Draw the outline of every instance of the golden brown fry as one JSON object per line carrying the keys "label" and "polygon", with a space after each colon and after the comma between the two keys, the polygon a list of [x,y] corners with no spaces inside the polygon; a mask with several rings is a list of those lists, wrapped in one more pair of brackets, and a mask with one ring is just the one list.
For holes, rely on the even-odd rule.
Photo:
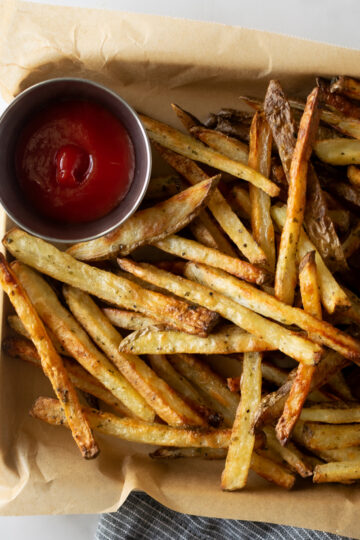
{"label": "golden brown fry", "polygon": [[148,188],[146,192],[146,199],[162,199],[171,197],[177,194],[186,189],[186,184],[179,176],[173,175],[159,177],[151,178]]}
{"label": "golden brown fry", "polygon": [[[278,386],[280,386],[285,383],[289,374],[286,370],[280,368],[265,360],[263,360],[261,364],[262,375],[265,380],[270,382]],[[239,376],[237,377],[233,377],[227,378],[227,383],[230,390],[234,392],[240,392],[240,381],[241,377]],[[241,366],[242,366],[242,358],[237,358]],[[219,357],[219,361],[221,361],[222,357]]]}
{"label": "golden brown fry", "polygon": [[190,227],[192,233],[197,241],[211,248],[217,249],[222,252],[232,257],[237,257],[237,254],[230,241],[226,237],[216,222],[212,219],[207,210],[203,210],[198,217],[191,222]]}
{"label": "golden brown fry", "polygon": [[31,269],[20,263],[15,263],[14,269],[38,311],[40,316],[46,325],[51,328],[68,352],[73,357],[123,403],[131,410],[133,414],[147,421],[152,421],[154,417],[154,412],[139,394],[118,371],[114,366],[93,344],[88,336],[68,311],[62,306],[55,293],[42,277]]}
{"label": "golden brown fry", "polygon": [[354,165],[349,165],[347,168],[347,176],[351,184],[356,187],[360,187],[360,168]]}
{"label": "golden brown fry", "polygon": [[351,257],[360,247],[360,220],[350,231],[348,235],[342,245],[344,256],[347,258]]}
{"label": "golden brown fry", "polygon": [[289,189],[287,205],[286,219],[282,231],[275,276],[275,294],[277,298],[286,303],[292,305],[297,278],[296,259],[298,244],[304,217],[306,198],[306,184],[308,168],[308,164],[312,150],[313,141],[318,127],[319,119],[317,112],[317,108],[319,89],[315,88],[308,97],[306,106],[300,124],[298,136],[291,163],[289,178]]}
{"label": "golden brown fry", "polygon": [[189,239],[175,235],[169,235],[168,237],[155,243],[154,245],[166,252],[188,260],[199,262],[225,270],[229,273],[248,281],[258,284],[262,284],[267,279],[267,275],[265,271],[245,261],[231,257],[217,250],[209,248]]}
{"label": "golden brown fry", "polygon": [[360,447],[356,446],[356,447],[341,448],[337,449],[332,449],[317,451],[316,452],[321,458],[328,462],[337,461],[360,461]]}
{"label": "golden brown fry", "polygon": [[305,478],[312,475],[312,468],[310,468],[304,456],[292,442],[287,443],[286,447],[282,446],[277,439],[274,431],[273,427],[269,426],[265,426],[264,431],[266,435],[266,443],[269,448],[278,453],[285,462],[290,466],[292,470],[298,473],[301,477]]}
{"label": "golden brown fry", "polygon": [[347,76],[338,76],[331,79],[330,92],[335,93],[343,94],[352,99],[359,100],[360,98],[360,83],[357,79]]}
{"label": "golden brown fry", "polygon": [[163,323],[187,332],[205,335],[218,320],[218,316],[202,308],[195,307],[181,301],[152,291],[146,290],[131,282],[113,274],[78,261],[66,253],[60,251],[50,244],[19,229],[11,229],[4,238],[3,242],[7,249],[21,261],[52,277],[70,285],[81,289],[110,303],[126,309],[135,310],[154,318]]}
{"label": "golden brown fry", "polygon": [[163,447],[149,454],[150,457],[154,459],[168,459],[191,458],[198,458],[208,460],[214,460],[225,459],[227,454],[227,449],[219,448],[178,448],[168,447],[170,448]]}
{"label": "golden brown fry", "polygon": [[335,482],[346,483],[356,480],[360,479],[360,463],[356,461],[344,461],[342,462],[330,462],[325,464],[317,465],[314,470],[313,481],[315,483]]}
{"label": "golden brown fry", "polygon": [[7,263],[4,256],[0,253],[0,283],[15,309],[37,350],[41,360],[41,365],[45,375],[49,378],[55,393],[64,409],[64,416],[68,421],[74,439],[83,457],[87,459],[92,459],[98,454],[99,450],[88,423],[81,409],[76,391],[68,376],[61,359],[54,347],[36,310],[20,280]]}
{"label": "golden brown fry", "polygon": [[[121,418],[110,413],[98,411],[94,409],[84,408],[83,410],[90,425],[93,429],[98,430],[106,434],[114,436],[124,440],[160,446],[193,447],[227,448],[230,440],[231,429],[193,428],[187,428],[168,426],[164,424],[144,422],[140,420],[131,418]],[[63,425],[67,427],[67,421],[60,403],[55,399],[40,397],[35,402],[30,412],[32,416],[53,425]]]}
{"label": "golden brown fry", "polygon": [[[336,308],[341,309],[348,309],[351,305],[350,301],[345,293],[336,281],[334,277],[326,266],[320,255],[306,234],[304,230],[301,230],[298,246],[298,257],[302,258],[310,251],[315,250],[316,254],[315,257],[318,275],[318,279],[322,301],[323,305],[328,313],[333,314]],[[273,206],[271,210],[272,216],[275,222],[279,228],[282,228],[285,222],[286,216],[286,206]]]}
{"label": "golden brown fry", "polygon": [[232,160],[240,162],[244,164],[248,164],[248,149],[247,145],[237,139],[224,134],[218,131],[201,126],[195,126],[190,129],[191,134],[200,140],[208,146],[223,155],[226,156]]}
{"label": "golden brown fry", "polygon": [[[29,334],[20,319],[17,315],[9,315],[7,318],[7,322],[12,329],[19,334],[29,339],[31,339]],[[67,356],[68,354],[65,349],[56,337],[51,330],[45,327],[48,334],[56,350],[59,354]]]}
{"label": "golden brown fry", "polygon": [[303,423],[303,422],[299,420],[293,433],[299,441],[305,446],[311,449],[318,450],[326,450],[330,449],[351,447],[360,445],[360,424],[339,424],[335,425],[310,422]]}
{"label": "golden brown fry", "polygon": [[249,194],[247,190],[239,186],[235,185],[231,191],[231,201],[236,209],[240,211],[242,217],[248,218],[251,216],[252,208],[251,202]]}
{"label": "golden brown fry", "polygon": [[92,300],[89,295],[79,290],[65,286],[63,290],[66,301],[74,315],[93,339],[95,343],[112,361],[122,374],[139,393],[160,418],[170,425],[206,425],[205,421],[178,396],[170,386],[153,372],[139,356],[123,354],[118,350],[122,337],[115,329],[101,310]]}
{"label": "golden brown fry", "polygon": [[[251,222],[253,235],[256,241],[264,251],[267,261],[267,266],[272,273],[275,271],[275,240],[274,229],[270,212],[271,206],[271,201],[268,195],[260,189],[250,184],[249,189],[251,205]],[[260,172],[266,177],[270,177],[271,167],[272,135],[270,128],[262,114],[256,112],[253,118],[250,131],[249,159],[248,163],[251,167]]]}
{"label": "golden brown fry", "polygon": [[184,333],[168,330],[163,330],[157,327],[149,327],[131,334],[124,339],[120,345],[120,351],[133,354],[175,354],[179,353],[200,354],[230,354],[244,352],[257,352],[274,349],[266,343],[266,342],[248,333],[236,326],[229,325],[214,333],[205,338]]}
{"label": "golden brown fry", "polygon": [[[206,287],[199,285],[195,286],[193,282],[157,269],[150,265],[138,264],[130,260],[118,259],[118,263],[122,269],[150,282],[167,289],[172,293],[201,305],[209,306],[225,318],[254,335],[263,339],[271,346],[279,349],[286,354],[301,362],[313,364],[318,361],[322,353],[321,348],[302,337],[297,335],[283,327],[263,318],[252,311],[239,305],[239,303]],[[198,267],[203,266],[188,262],[187,268],[191,265]],[[232,279],[236,282],[247,284],[238,280],[227,274]]]}
{"label": "golden brown fry", "polygon": [[121,226],[102,237],[86,242],[82,242],[74,245],[68,249],[68,253],[77,259],[94,261],[112,258],[119,254],[126,255],[138,247],[158,240],[178,231],[187,225],[206,205],[219,181],[220,174],[189,188],[154,206],[137,212],[128,219]]}
{"label": "golden brown fry", "polygon": [[178,105],[173,103],[171,103],[171,107],[179,119],[187,130],[190,131],[192,127],[200,126],[202,125],[200,121],[193,115],[187,111],[183,109]]}
{"label": "golden brown fry", "polygon": [[261,367],[262,355],[259,353],[244,353],[243,370],[241,381],[241,398],[237,410],[232,430],[232,434],[229,446],[224,469],[222,474],[221,485],[224,490],[231,491],[243,488],[246,484],[252,456],[255,440],[255,436],[252,430],[252,426],[255,412],[260,402],[261,396],[261,386],[262,376]]}
{"label": "golden brown fry", "polygon": [[108,318],[113,325],[125,329],[135,331],[144,329],[148,327],[156,324],[156,320],[146,317],[139,313],[117,309],[118,308],[103,308],[103,312]]}
{"label": "golden brown fry", "polygon": [[299,266],[299,280],[302,303],[305,312],[320,320],[322,319],[322,315],[320,293],[318,283],[318,277],[315,256],[315,251],[310,251],[302,259]]}
{"label": "golden brown fry", "polygon": [[314,150],[319,159],[327,163],[334,165],[343,165],[360,164],[360,141],[356,139],[340,138],[336,139],[330,139],[317,141],[314,146]]}
{"label": "golden brown fry", "polygon": [[208,147],[199,141],[165,124],[144,115],[138,115],[148,133],[150,139],[188,158],[196,160],[245,180],[259,187],[271,196],[276,196],[279,192],[279,188],[272,182],[246,165],[228,158]]}
{"label": "golden brown fry", "polygon": [[[82,368],[78,363],[68,358],[63,358],[63,364],[73,385],[77,388],[100,399],[115,409],[117,413],[123,416],[132,416],[132,412],[110,392],[96,379],[89,373]],[[21,338],[6,338],[2,344],[2,349],[11,357],[19,358],[36,366],[41,368],[41,361],[36,349],[29,340]]]}
{"label": "golden brown fry", "polygon": [[303,409],[301,415],[301,420],[308,422],[318,422],[332,424],[343,424],[360,423],[360,407],[353,403],[349,403],[345,408],[339,407],[338,402],[332,402],[328,403],[323,403],[320,405],[314,405]]}
{"label": "golden brown fry", "polygon": [[[342,354],[350,360],[360,362],[360,343],[355,339],[324,321],[320,321],[308,314],[304,310],[284,304],[274,297],[220,270],[196,263],[187,263],[185,271],[185,276],[230,298],[238,304],[246,308],[287,325],[296,325],[307,332],[312,340],[327,346]],[[269,342],[269,337],[264,333],[263,338]]]}
{"label": "golden brown fry", "polygon": [[290,489],[293,487],[295,480],[295,476],[292,474],[283,466],[262,455],[260,455],[256,452],[253,452],[250,466],[253,471],[263,478],[277,485],[286,489]]}

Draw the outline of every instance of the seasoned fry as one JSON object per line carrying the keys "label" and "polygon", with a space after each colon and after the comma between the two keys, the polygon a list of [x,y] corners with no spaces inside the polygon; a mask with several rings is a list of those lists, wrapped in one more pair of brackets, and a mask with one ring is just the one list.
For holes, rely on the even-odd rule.
{"label": "seasoned fry", "polygon": [[360,164],[360,141],[355,139],[340,138],[336,139],[330,139],[318,141],[314,144],[314,150],[319,159],[327,163],[334,165],[343,165]]}
{"label": "seasoned fry", "polygon": [[142,397],[115,368],[113,364],[95,347],[87,335],[73,317],[60,303],[55,293],[42,277],[28,267],[20,263],[14,263],[13,268],[31,299],[45,324],[51,329],[67,350],[69,355],[73,357],[123,403],[131,410],[133,414],[147,421],[152,421],[154,417],[153,409],[149,407]]}
{"label": "seasoned fry", "polygon": [[[123,416],[132,416],[131,411],[100,383],[91,374],[86,371],[76,362],[67,358],[63,358],[63,364],[73,385],[77,388],[94,396],[100,399],[115,409],[117,413]],[[2,349],[10,356],[29,362],[41,368],[41,361],[36,349],[29,340],[21,338],[6,338],[2,344]]]}
{"label": "seasoned fry", "polygon": [[171,235],[166,238],[155,243],[154,245],[166,252],[188,260],[205,263],[227,271],[227,272],[245,280],[258,284],[263,284],[267,277],[267,275],[265,271],[247,262],[236,258],[230,257],[218,251],[202,245],[192,240],[175,235]]}
{"label": "seasoned fry", "polygon": [[248,149],[247,145],[237,139],[224,134],[218,131],[200,126],[195,126],[190,129],[191,134],[200,140],[208,146],[223,155],[226,156],[232,160],[240,162],[244,164],[248,164]]}
{"label": "seasoned fry", "polygon": [[318,465],[314,468],[313,483],[338,482],[342,482],[349,483],[347,482],[360,479],[360,463],[355,461],[344,461],[342,462],[332,462],[324,464]]}
{"label": "seasoned fry", "polygon": [[108,318],[113,325],[124,329],[136,331],[137,330],[141,330],[156,324],[156,320],[146,317],[139,313],[117,309],[118,308],[103,308],[103,312]]}
{"label": "seasoned fry", "polygon": [[171,107],[179,119],[187,130],[190,131],[192,127],[200,126],[202,125],[200,121],[193,115],[187,111],[183,109],[178,105],[174,103],[171,103]]}
{"label": "seasoned fry", "polygon": [[[328,323],[317,319],[308,314],[304,310],[290,306],[281,302],[274,297],[220,270],[196,263],[187,263],[185,271],[185,276],[230,298],[238,304],[246,308],[287,325],[296,325],[307,332],[312,340],[327,346],[333,349],[356,363],[360,361],[360,343],[349,335],[339,330]],[[263,337],[269,342],[268,336],[264,332]]]}
{"label": "seasoned fry", "polygon": [[339,407],[338,402],[331,402],[329,403],[323,403],[320,405],[314,405],[310,407],[303,408],[301,415],[301,420],[304,421],[317,422],[333,424],[339,424],[360,423],[360,407],[353,403],[349,403],[346,408]]}
{"label": "seasoned fry", "polygon": [[116,229],[106,235],[91,241],[78,243],[68,249],[68,253],[77,259],[94,261],[112,258],[119,254],[127,255],[140,246],[156,241],[178,231],[188,224],[201,210],[208,202],[221,176],[217,175],[189,188],[154,206],[137,212]]}
{"label": "seasoned fry", "polygon": [[163,447],[149,454],[150,457],[154,459],[168,459],[191,458],[198,458],[208,460],[216,460],[225,459],[227,454],[227,449],[219,448],[176,448],[168,447],[170,448]]}
{"label": "seasoned fry", "polygon": [[360,447],[356,446],[356,447],[341,448],[337,449],[332,449],[317,451],[316,452],[320,457],[326,461],[330,462],[335,461],[360,461]]}
{"label": "seasoned fry", "polygon": [[32,236],[19,229],[13,229],[5,235],[3,242],[7,249],[21,261],[56,279],[94,295],[110,303],[126,309],[136,310],[148,316],[153,317],[163,323],[175,326],[180,330],[205,336],[218,320],[218,316],[202,308],[198,308],[155,292],[143,289],[135,284],[118,276],[78,261],[66,253],[60,251],[50,244]]}
{"label": "seasoned fry", "polygon": [[[117,437],[124,440],[160,446],[193,447],[227,448],[230,440],[231,433],[231,429],[193,428],[187,428],[168,426],[164,424],[143,422],[141,420],[129,418],[120,418],[110,413],[97,411],[99,410],[84,408],[83,410],[91,427],[103,433]],[[54,399],[41,397],[36,400],[31,410],[31,415],[48,423],[54,425],[63,425],[67,427],[67,421],[60,403]]]}
{"label": "seasoned fry", "polygon": [[[341,309],[349,308],[351,305],[350,301],[345,293],[338,284],[333,276],[326,266],[319,253],[309,239],[304,230],[301,230],[298,246],[298,257],[301,259],[310,251],[316,250],[315,259],[318,275],[318,280],[322,303],[328,313],[333,314],[336,308]],[[282,228],[285,221],[286,211],[284,206],[273,206],[271,210],[272,217],[279,228]]]}
{"label": "seasoned fry", "polygon": [[360,83],[358,80],[348,76],[338,76],[331,79],[330,92],[335,93],[343,94],[352,99],[359,100],[360,98]]}
{"label": "seasoned fry", "polygon": [[318,450],[326,450],[330,449],[351,447],[360,445],[360,425],[356,424],[341,424],[335,425],[310,422],[303,423],[299,421],[296,426],[297,431],[296,436],[301,442],[302,444],[311,449]]}
{"label": "seasoned fry", "polygon": [[237,410],[232,430],[232,434],[229,446],[221,482],[222,489],[229,491],[243,488],[246,484],[252,456],[255,440],[255,436],[251,429],[255,412],[260,402],[261,396],[262,378],[261,365],[262,355],[259,353],[244,353],[243,370],[241,382],[241,398]]}
{"label": "seasoned fry", "polygon": [[152,354],[147,357],[154,372],[161,378],[174,390],[194,409],[202,416],[206,418],[209,424],[214,427],[218,427],[221,423],[223,419],[222,415],[209,408],[196,388],[184,377],[179,373],[178,373],[167,359],[165,355],[156,354]]}
{"label": "seasoned fry", "polygon": [[346,117],[360,119],[360,109],[357,105],[350,101],[345,97],[330,91],[329,83],[324,78],[318,77],[316,81],[320,91],[319,96],[320,102],[324,103],[330,110],[341,113]]}
{"label": "seasoned fry", "polygon": [[290,489],[293,487],[295,480],[295,476],[289,472],[286,468],[279,464],[273,461],[267,457],[259,455],[257,452],[253,452],[250,466],[253,471],[263,478],[277,485],[286,489]]}
{"label": "seasoned fry", "polygon": [[4,256],[0,253],[0,282],[3,289],[8,296],[36,348],[41,360],[42,369],[50,381],[55,393],[64,409],[64,416],[68,421],[74,439],[83,457],[87,459],[92,459],[98,454],[99,450],[88,423],[81,409],[76,391],[68,376],[61,359],[54,347],[36,310],[23,285],[14,271],[7,263]]}
{"label": "seasoned fry", "polygon": [[181,180],[179,176],[173,175],[166,176],[156,177],[150,180],[149,186],[146,192],[146,199],[159,199],[168,198],[173,196],[177,194],[186,189],[186,185],[183,180]]}
{"label": "seasoned fry", "polygon": [[360,187],[360,168],[354,165],[349,165],[347,169],[347,176],[351,184],[356,187]]}
{"label": "seasoned fry", "polygon": [[138,115],[148,133],[150,139],[188,158],[196,160],[245,180],[259,187],[271,196],[276,196],[279,192],[279,188],[272,182],[246,165],[228,158],[208,147],[199,141],[165,124],[144,115]]}
{"label": "seasoned fry", "polygon": [[[281,369],[267,361],[263,360],[261,364],[262,376],[265,380],[274,384],[280,386],[286,382],[289,373],[285,370]],[[240,392],[240,383],[241,377],[239,376],[237,377],[233,377],[227,378],[227,383],[230,390],[234,392]],[[239,363],[240,363],[242,367],[242,359],[238,358]],[[221,360],[222,356],[218,358]]]}
{"label": "seasoned fry", "polygon": [[315,251],[310,251],[302,259],[299,266],[299,280],[301,296],[302,301],[305,312],[318,319],[321,320],[322,316],[320,293],[318,283],[317,270],[315,258]]}
{"label": "seasoned fry", "polygon": [[212,219],[207,210],[203,210],[198,217],[191,222],[190,227],[192,233],[197,241],[208,247],[216,249],[232,257],[237,257],[237,254],[230,241],[226,237],[216,222]]}
{"label": "seasoned fry", "polygon": [[211,334],[206,338],[187,334],[169,330],[164,330],[154,327],[149,327],[131,334],[124,339],[120,345],[120,351],[133,354],[176,354],[180,353],[199,354],[228,354],[244,352],[256,352],[268,350],[274,350],[266,342],[248,333],[236,326],[227,326],[219,331]]}
{"label": "seasoned fry", "polygon": [[[7,322],[12,329],[19,334],[31,340],[30,335],[17,315],[9,315],[7,318]],[[45,327],[48,334],[56,350],[59,354],[67,356],[68,354],[65,349],[56,337],[51,330]]]}
{"label": "seasoned fry", "polygon": [[170,425],[206,425],[206,422],[177,395],[170,386],[153,372],[139,356],[123,354],[118,350],[122,337],[115,329],[101,310],[92,300],[89,295],[79,290],[65,286],[63,291],[66,301],[74,315],[90,335],[96,344],[112,361],[122,374],[139,393],[160,418]]}
{"label": "seasoned fry", "polygon": [[358,221],[358,222],[350,231],[348,235],[342,245],[344,254],[346,258],[350,257],[359,249],[360,245],[360,221]]}
{"label": "seasoned fry", "polygon": [[[251,206],[251,219],[252,231],[255,239],[265,253],[267,261],[267,266],[272,273],[275,271],[275,240],[274,229],[270,212],[271,204],[270,197],[260,189],[251,185],[249,187]],[[269,177],[271,170],[271,161],[272,139],[270,128],[264,117],[257,112],[254,116],[251,126],[250,133],[249,160],[248,165],[262,173],[264,176]]]}
{"label": "seasoned fry", "polygon": [[300,124],[299,132],[291,163],[289,177],[289,189],[287,205],[286,219],[282,231],[275,276],[275,296],[285,303],[292,305],[294,297],[294,293],[297,280],[296,260],[297,248],[304,216],[306,199],[306,184],[309,159],[312,151],[312,147],[319,121],[317,106],[319,90],[315,88],[309,96]]}
{"label": "seasoned fry", "polygon": [[274,429],[270,426],[265,426],[264,431],[266,435],[266,443],[268,447],[279,454],[286,463],[290,466],[292,470],[298,473],[301,477],[305,478],[312,475],[313,471],[312,470],[307,463],[303,455],[291,441],[287,443],[286,447],[282,446],[278,441],[275,434]]}
{"label": "seasoned fry", "polygon": [[[122,259],[117,261],[123,270],[130,272],[139,277],[164,288],[176,295],[183,297],[200,305],[207,305],[227,319],[252,334],[265,340],[269,345],[279,349],[286,354],[301,362],[313,364],[318,361],[322,353],[321,348],[281,326],[263,318],[250,310],[241,306],[235,301],[206,287],[199,285],[194,286],[193,282],[157,269],[150,265],[138,264],[128,260]],[[201,266],[194,263],[188,263],[186,272],[190,265],[197,267]],[[245,284],[227,274],[230,278]]]}

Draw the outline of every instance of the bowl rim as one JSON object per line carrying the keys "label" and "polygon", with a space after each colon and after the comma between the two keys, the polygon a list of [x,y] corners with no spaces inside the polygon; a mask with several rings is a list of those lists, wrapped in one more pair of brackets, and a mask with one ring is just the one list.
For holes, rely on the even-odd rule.
{"label": "bowl rim", "polygon": [[4,119],[24,96],[36,90],[37,88],[58,82],[78,82],[98,88],[102,92],[108,93],[122,103],[125,108],[135,120],[145,144],[145,153],[147,161],[145,180],[135,204],[129,210],[126,214],[120,221],[108,227],[104,230],[96,234],[88,236],[66,239],[39,233],[30,227],[23,224],[19,218],[6,208],[0,195],[0,204],[5,212],[15,224],[27,232],[44,240],[54,242],[65,244],[83,242],[97,239],[110,233],[127,221],[140,205],[146,193],[150,181],[152,166],[152,154],[150,141],[146,131],[140,120],[134,108],[118,94],[106,86],[86,78],[78,77],[57,77],[38,82],[22,91],[12,100],[0,116],[0,125]]}

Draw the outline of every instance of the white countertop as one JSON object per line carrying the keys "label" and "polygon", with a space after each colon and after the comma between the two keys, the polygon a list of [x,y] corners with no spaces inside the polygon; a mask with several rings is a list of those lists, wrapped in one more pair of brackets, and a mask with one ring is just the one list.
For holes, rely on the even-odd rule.
{"label": "white countertop", "polygon": [[[360,48],[359,22],[360,18],[360,3],[356,0],[250,0],[165,0],[54,0],[40,3],[93,7],[180,17],[230,24],[282,33],[354,48]],[[8,517],[0,517],[0,540],[64,540],[88,540],[94,538],[98,516],[93,515],[81,516],[68,516]],[[0,99],[0,113],[5,105]]]}

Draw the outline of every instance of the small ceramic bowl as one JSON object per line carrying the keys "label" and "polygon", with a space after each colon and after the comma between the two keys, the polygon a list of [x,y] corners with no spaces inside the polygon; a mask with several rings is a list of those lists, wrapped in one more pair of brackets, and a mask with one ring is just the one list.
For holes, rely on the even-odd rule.
{"label": "small ceramic bowl", "polygon": [[[46,240],[67,243],[90,240],[108,233],[123,223],[137,208],[143,199],[149,183],[151,171],[151,149],[147,135],[136,113],[124,100],[111,90],[89,80],[73,78],[60,78],[48,80],[35,85],[24,91],[15,98],[0,118],[0,201],[10,218],[23,229]],[[19,134],[30,116],[48,103],[68,99],[82,99],[96,102],[105,107],[122,123],[131,138],[135,153],[135,167],[134,176],[128,193],[118,206],[102,218],[84,223],[59,223],[39,215],[24,197],[15,173],[15,147]]]}

